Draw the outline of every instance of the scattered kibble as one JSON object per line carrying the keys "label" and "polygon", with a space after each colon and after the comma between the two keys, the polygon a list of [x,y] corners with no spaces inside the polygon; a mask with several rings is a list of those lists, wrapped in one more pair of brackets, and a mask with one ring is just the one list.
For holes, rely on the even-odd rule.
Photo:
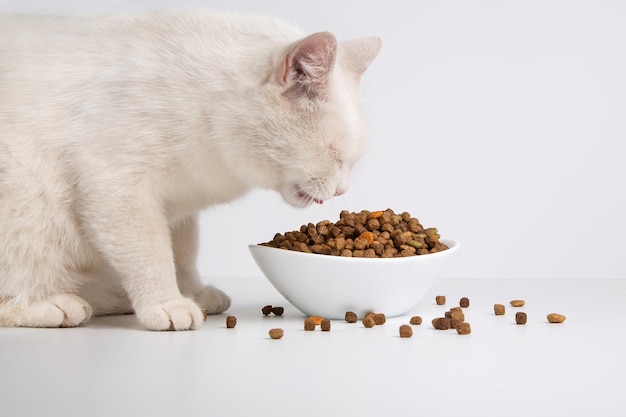
{"label": "scattered kibble", "polygon": [[381,313],[375,313],[373,317],[376,325],[381,325],[385,324],[386,320],[386,318],[385,314]]}
{"label": "scattered kibble", "polygon": [[504,315],[505,313],[505,306],[502,304],[494,304],[494,314],[497,315]]}
{"label": "scattered kibble", "polygon": [[374,317],[371,315],[366,315],[362,320],[364,327],[369,328],[370,328],[374,327],[376,323],[375,322]]}
{"label": "scattered kibble", "polygon": [[469,298],[465,297],[462,297],[459,302],[460,307],[465,308],[469,307],[470,303]]}
{"label": "scattered kibble", "polygon": [[445,305],[446,301],[446,297],[443,295],[439,295],[435,297],[435,301],[437,305]]}
{"label": "scattered kibble", "polygon": [[226,327],[229,328],[233,328],[236,326],[237,322],[237,318],[234,316],[227,316],[226,321]]}
{"label": "scattered kibble", "polygon": [[329,319],[323,319],[321,322],[321,330],[324,331],[330,331],[331,329],[331,323]]}
{"label": "scattered kibble", "polygon": [[511,306],[516,307],[521,307],[525,305],[525,301],[523,300],[511,300],[510,303]]}
{"label": "scattered kibble", "polygon": [[440,317],[432,320],[432,324],[435,329],[440,330],[447,330],[451,328],[451,326],[450,319],[445,317]]}
{"label": "scattered kibble", "polygon": [[565,321],[566,320],[566,316],[556,313],[551,313],[547,315],[547,318],[548,322],[553,323],[561,323]]}
{"label": "scattered kibble", "polygon": [[358,319],[358,318],[357,314],[351,311],[347,311],[345,314],[345,321],[349,323],[356,323]]}
{"label": "scattered kibble", "polygon": [[456,324],[455,328],[458,334],[461,335],[466,335],[471,333],[471,328],[470,324],[466,322],[464,322]]}
{"label": "scattered kibble", "polygon": [[414,316],[410,318],[410,324],[413,325],[421,325],[422,323],[422,317],[418,316]]}
{"label": "scattered kibble", "polygon": [[413,333],[411,326],[404,324],[399,327],[399,333],[401,338],[407,338],[412,337]]}
{"label": "scattered kibble", "polygon": [[274,315],[281,316],[282,316],[284,312],[284,308],[279,306],[275,307],[272,307],[271,311]]}
{"label": "scattered kibble", "polygon": [[263,315],[267,316],[272,312],[272,308],[274,308],[270,305],[265,305],[267,306],[262,307],[261,312],[262,310]]}
{"label": "scattered kibble", "polygon": [[315,324],[316,325],[320,325],[322,321],[324,318],[321,316],[311,316],[308,318],[312,319]]}
{"label": "scattered kibble", "polygon": [[272,328],[274,329],[270,329],[268,333],[269,333],[270,338],[275,339],[280,339],[283,337],[284,333],[283,329],[279,328]]}
{"label": "scattered kibble", "polygon": [[455,307],[451,309],[450,308],[449,314],[450,312],[450,319],[454,319],[458,321],[458,322],[462,322],[465,321],[465,317],[464,312],[463,312],[461,307]]}
{"label": "scattered kibble", "polygon": [[517,324],[519,325],[523,325],[527,323],[527,314],[524,312],[517,312],[515,318]]}
{"label": "scattered kibble", "polygon": [[307,331],[311,331],[315,330],[316,324],[315,325],[315,320],[309,317],[304,320],[304,330]]}

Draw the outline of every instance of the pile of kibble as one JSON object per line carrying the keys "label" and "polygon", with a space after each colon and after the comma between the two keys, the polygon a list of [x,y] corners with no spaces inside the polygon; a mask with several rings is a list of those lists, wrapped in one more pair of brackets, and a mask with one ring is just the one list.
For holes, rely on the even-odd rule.
{"label": "pile of kibble", "polygon": [[346,210],[341,211],[339,220],[333,224],[330,220],[324,220],[315,224],[311,223],[301,226],[300,230],[287,232],[283,234],[277,233],[272,240],[261,245],[302,252],[347,257],[388,258],[420,255],[437,252],[448,249],[448,246],[440,241],[440,236],[436,228],[424,228],[417,219],[412,217],[407,211],[397,215],[391,208],[383,211],[372,211],[350,212]]}

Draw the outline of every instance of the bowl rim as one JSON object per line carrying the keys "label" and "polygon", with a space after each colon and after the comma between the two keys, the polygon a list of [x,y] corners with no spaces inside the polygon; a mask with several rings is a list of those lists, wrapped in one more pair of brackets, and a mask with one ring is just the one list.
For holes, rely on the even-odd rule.
{"label": "bowl rim", "polygon": [[255,250],[261,248],[262,251],[269,250],[279,251],[291,254],[285,256],[302,256],[311,258],[313,256],[323,257],[330,260],[342,260],[342,262],[371,262],[380,263],[385,262],[389,263],[410,262],[414,262],[418,259],[426,260],[427,259],[432,259],[436,257],[445,256],[450,254],[458,249],[460,245],[457,241],[450,239],[441,239],[440,241],[445,244],[450,248],[439,252],[431,253],[424,255],[417,255],[404,257],[382,258],[345,257],[303,252],[278,248],[267,246],[260,244],[249,244],[248,247],[251,250]]}

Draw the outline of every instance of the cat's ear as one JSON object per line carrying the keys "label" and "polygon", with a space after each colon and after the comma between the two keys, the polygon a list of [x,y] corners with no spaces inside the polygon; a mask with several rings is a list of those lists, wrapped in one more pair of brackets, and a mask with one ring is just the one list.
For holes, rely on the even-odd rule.
{"label": "cat's ear", "polygon": [[292,98],[299,98],[305,96],[309,98],[323,97],[328,90],[329,80],[335,61],[337,53],[337,41],[334,35],[328,32],[320,32],[311,35],[291,45],[284,55],[279,71],[279,82],[285,87],[284,96]]}
{"label": "cat's ear", "polygon": [[382,42],[379,37],[373,36],[341,42],[339,45],[339,59],[342,65],[345,69],[354,73],[359,77],[367,68],[378,54],[382,46]]}

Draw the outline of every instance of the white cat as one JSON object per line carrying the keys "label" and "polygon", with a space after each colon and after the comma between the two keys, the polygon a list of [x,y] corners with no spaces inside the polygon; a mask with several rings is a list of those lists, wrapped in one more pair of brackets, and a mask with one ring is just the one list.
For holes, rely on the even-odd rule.
{"label": "white cat", "polygon": [[163,12],[131,17],[68,18],[0,15],[0,326],[65,327],[82,325],[91,315],[134,312],[145,327],[156,330],[197,328],[203,321],[203,310],[210,314],[227,310],[231,300],[221,290],[202,284],[196,268],[198,237],[197,212],[210,205],[232,201],[254,186],[277,190],[289,204],[300,207],[345,193],[351,168],[364,151],[365,130],[360,111],[358,88],[360,77],[381,48],[380,38],[372,37],[338,43],[332,33],[322,32],[306,36],[292,26],[275,19],[218,14]]}

